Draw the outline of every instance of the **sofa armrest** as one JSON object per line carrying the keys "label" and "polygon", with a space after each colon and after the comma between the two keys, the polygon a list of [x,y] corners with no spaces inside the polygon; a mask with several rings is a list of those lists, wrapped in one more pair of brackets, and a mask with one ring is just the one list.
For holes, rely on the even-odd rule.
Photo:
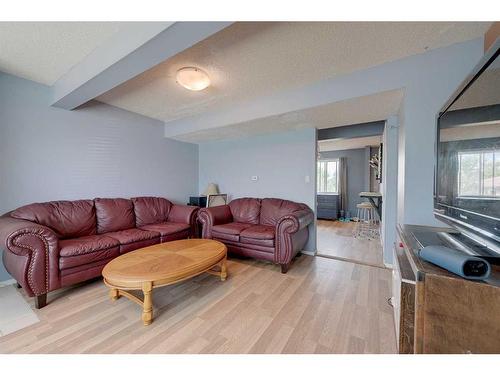
{"label": "sofa armrest", "polygon": [[9,216],[2,216],[0,219],[0,245],[4,248],[3,259],[5,267],[7,270],[25,290],[29,296],[35,296],[44,294],[59,287],[59,249],[58,238],[54,232],[50,228],[25,220],[13,218]]}
{"label": "sofa armrest", "polygon": [[312,223],[314,219],[314,212],[308,208],[283,216],[278,220],[276,228],[276,243],[275,262],[281,264],[289,264],[293,258],[304,246],[308,239],[308,225]]}
{"label": "sofa armrest", "polygon": [[169,214],[167,221],[170,222],[189,224],[191,229],[190,231],[192,237],[196,234],[196,225],[197,215],[199,208],[195,206],[181,205],[174,204],[171,208]]}
{"label": "sofa armrest", "polygon": [[309,209],[306,209],[298,211],[286,215],[282,217],[278,220],[277,227],[283,226],[288,233],[293,233],[297,232],[302,229],[306,228],[314,219],[314,213]]}
{"label": "sofa armrest", "polygon": [[233,219],[229,205],[223,205],[214,207],[200,209],[198,215],[198,219],[202,225],[202,238],[212,238],[211,232],[214,225],[226,224],[227,223],[232,222]]}

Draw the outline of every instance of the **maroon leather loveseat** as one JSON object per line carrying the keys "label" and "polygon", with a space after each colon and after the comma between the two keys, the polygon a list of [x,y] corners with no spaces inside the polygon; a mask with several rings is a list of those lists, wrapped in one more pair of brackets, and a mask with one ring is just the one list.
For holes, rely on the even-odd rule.
{"label": "maroon leather loveseat", "polygon": [[121,254],[143,247],[169,241],[188,238],[194,233],[197,211],[196,207],[172,204],[168,199],[152,197],[139,197],[130,199],[116,198],[97,198],[93,200],[61,201],[31,204],[19,208],[0,217],[0,245],[3,249],[3,262],[7,270],[25,290],[29,296],[35,296],[37,308],[44,307],[47,293],[63,287],[100,276],[104,265]]}
{"label": "maroon leather loveseat", "polygon": [[201,209],[197,215],[202,225],[202,238],[212,238],[225,243],[229,251],[238,254],[274,262],[281,265],[281,272],[286,273],[291,262],[298,252],[302,250],[308,239],[308,226],[314,219],[314,213],[307,205],[286,200],[271,198],[260,199],[254,198],[240,198],[232,201],[227,205]]}

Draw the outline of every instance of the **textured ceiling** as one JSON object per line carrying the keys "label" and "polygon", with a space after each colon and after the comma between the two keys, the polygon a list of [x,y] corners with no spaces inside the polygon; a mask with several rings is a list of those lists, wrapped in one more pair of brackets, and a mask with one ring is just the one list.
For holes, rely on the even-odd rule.
{"label": "textured ceiling", "polygon": [[[482,36],[491,23],[471,22],[448,23],[428,22],[393,23],[389,22],[273,22],[269,23],[257,22],[244,23],[238,22],[170,59],[99,97],[100,101],[167,122],[179,118],[196,115],[226,107],[233,103],[272,93],[373,66],[448,45]],[[184,66],[198,66],[209,74],[213,84],[202,92],[189,92],[175,83],[175,71]]]}
{"label": "textured ceiling", "polygon": [[318,141],[318,151],[322,152],[355,149],[363,148],[367,146],[378,146],[382,141],[382,136],[373,136],[371,137],[365,137],[345,139],[337,139]]}
{"label": "textured ceiling", "polygon": [[72,67],[86,57],[90,52],[120,29],[124,23],[112,22],[0,22],[0,71],[48,85],[52,84]]}
{"label": "textured ceiling", "polygon": [[269,117],[224,127],[195,132],[177,137],[176,139],[188,142],[199,143],[206,141],[213,141],[231,138],[237,138],[261,134],[308,128],[326,128],[356,124],[387,119],[389,116],[397,114],[403,97],[403,90],[393,90],[368,96],[360,97],[327,105],[310,108],[301,111],[291,112],[282,115]]}
{"label": "textured ceiling", "polygon": [[[450,108],[450,110],[454,110],[478,107],[491,105],[500,104],[500,67],[497,68],[485,70],[479,77]],[[497,56],[496,60],[500,60]]]}

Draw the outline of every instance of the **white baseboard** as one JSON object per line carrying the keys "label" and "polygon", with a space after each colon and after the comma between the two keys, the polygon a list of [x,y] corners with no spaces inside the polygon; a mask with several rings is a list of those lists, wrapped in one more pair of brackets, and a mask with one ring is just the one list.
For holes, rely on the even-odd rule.
{"label": "white baseboard", "polygon": [[7,279],[9,280],[1,281],[0,282],[0,287],[2,287],[12,285],[16,283],[16,280],[14,279]]}
{"label": "white baseboard", "polygon": [[316,254],[316,252],[312,251],[301,251],[301,253],[307,255],[311,256],[315,256]]}

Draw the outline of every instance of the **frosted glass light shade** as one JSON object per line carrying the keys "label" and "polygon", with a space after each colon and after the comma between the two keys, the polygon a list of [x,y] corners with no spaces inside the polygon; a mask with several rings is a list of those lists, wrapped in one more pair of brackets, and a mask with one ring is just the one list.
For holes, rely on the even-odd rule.
{"label": "frosted glass light shade", "polygon": [[210,85],[210,80],[207,74],[202,70],[198,68],[192,67],[186,67],[181,69],[177,71],[176,79],[177,83],[189,90],[196,91],[200,91],[204,89]]}
{"label": "frosted glass light shade", "polygon": [[219,194],[219,190],[217,184],[213,183],[209,183],[203,195],[206,195],[204,196]]}

